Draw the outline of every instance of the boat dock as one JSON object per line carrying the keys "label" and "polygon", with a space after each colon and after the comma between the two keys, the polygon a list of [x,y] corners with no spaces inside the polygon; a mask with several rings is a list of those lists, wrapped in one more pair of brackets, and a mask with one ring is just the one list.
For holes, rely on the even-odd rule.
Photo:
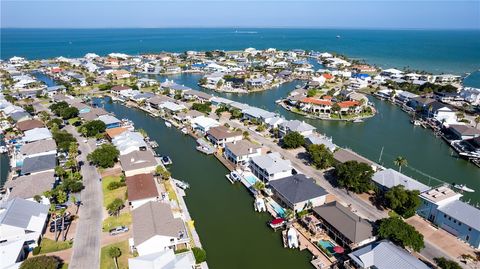
{"label": "boat dock", "polygon": [[215,148],[208,143],[205,139],[201,138],[200,138],[196,140],[198,146],[195,148],[199,151],[205,154],[209,155],[214,154],[215,150]]}

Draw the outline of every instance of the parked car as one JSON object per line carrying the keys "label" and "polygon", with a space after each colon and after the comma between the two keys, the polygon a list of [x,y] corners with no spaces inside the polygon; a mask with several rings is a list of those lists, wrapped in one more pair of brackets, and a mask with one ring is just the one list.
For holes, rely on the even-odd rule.
{"label": "parked car", "polygon": [[123,233],[125,233],[129,231],[129,228],[125,226],[119,226],[115,228],[110,230],[109,232],[111,236],[117,235]]}
{"label": "parked car", "polygon": [[56,210],[65,209],[68,207],[67,205],[63,204],[56,204],[55,207]]}

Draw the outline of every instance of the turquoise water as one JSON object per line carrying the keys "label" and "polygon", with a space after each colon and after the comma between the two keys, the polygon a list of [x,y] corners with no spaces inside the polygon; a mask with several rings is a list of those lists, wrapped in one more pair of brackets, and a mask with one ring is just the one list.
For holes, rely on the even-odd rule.
{"label": "turquoise water", "polygon": [[337,255],[333,249],[335,246],[331,241],[327,240],[320,240],[316,243],[320,246],[321,246],[326,249],[329,253],[333,255]]}
{"label": "turquoise water", "polygon": [[248,175],[250,176],[245,177],[245,179],[250,185],[254,185],[257,180],[253,175]]}
{"label": "turquoise water", "polygon": [[[437,30],[368,30],[334,29],[232,29],[225,28],[214,29],[205,29],[0,29],[1,39],[1,53],[0,58],[5,59],[15,55],[36,59],[62,56],[69,57],[80,57],[91,51],[103,55],[113,52],[120,52],[132,54],[167,51],[182,52],[188,50],[204,50],[219,49],[230,50],[254,47],[261,49],[272,47],[283,49],[292,49],[299,48],[308,50],[329,51],[345,54],[353,58],[359,58],[382,67],[408,67],[425,70],[436,73],[447,72],[460,74],[477,71],[480,67],[480,31],[472,30],[445,31]],[[244,34],[251,30],[252,34]],[[341,35],[340,40],[335,37]],[[236,30],[241,30],[239,34]]]}
{"label": "turquoise water", "polygon": [[285,209],[278,204],[278,203],[273,200],[271,200],[270,203],[272,207],[275,211],[280,217],[284,217],[285,213]]}

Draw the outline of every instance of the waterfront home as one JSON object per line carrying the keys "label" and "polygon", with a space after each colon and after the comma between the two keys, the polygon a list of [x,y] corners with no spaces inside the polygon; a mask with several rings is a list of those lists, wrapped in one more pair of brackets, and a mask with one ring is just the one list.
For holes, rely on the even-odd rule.
{"label": "waterfront home", "polygon": [[337,146],[333,143],[331,138],[328,138],[324,136],[317,133],[312,133],[312,134],[305,136],[305,146],[307,147],[314,144],[317,145],[324,145],[329,151],[333,153],[336,150]]}
{"label": "waterfront home", "polygon": [[114,70],[110,73],[114,78],[118,80],[121,79],[126,79],[131,77],[131,73],[126,70],[121,70],[121,69],[119,70]]}
{"label": "waterfront home", "polygon": [[106,129],[105,132],[105,133],[108,139],[111,141],[111,140],[119,135],[123,134],[123,133],[128,131],[128,129],[124,127],[117,127],[115,128]]}
{"label": "waterfront home", "polygon": [[347,247],[351,249],[373,242],[376,238],[373,234],[373,228],[371,223],[352,212],[349,208],[344,206],[337,201],[329,203],[313,208],[313,211],[320,221],[319,227],[323,229],[338,243],[344,247]]}
{"label": "waterfront home", "polygon": [[172,102],[176,101],[172,98],[162,95],[156,95],[149,98],[146,103],[152,108],[158,110],[160,110],[162,104],[166,102]]}
{"label": "waterfront home", "polygon": [[[248,106],[247,108],[243,109],[242,108],[243,118],[247,120],[251,120],[264,121],[265,119],[272,118],[276,116],[274,113],[256,107],[252,107]],[[232,107],[234,104],[233,102]]]}
{"label": "waterfront home", "polygon": [[397,90],[396,93],[395,98],[401,103],[406,104],[411,100],[415,98],[420,97],[418,95],[407,91]]}
{"label": "waterfront home", "polygon": [[140,92],[136,94],[135,94],[129,98],[132,101],[137,103],[141,103],[144,102],[154,96],[154,94],[149,92],[144,92],[146,93]]}
{"label": "waterfront home", "polygon": [[187,109],[183,104],[179,104],[172,102],[168,101],[159,105],[159,108],[164,111],[164,112],[172,115],[185,110]]}
{"label": "waterfront home", "polygon": [[446,74],[441,74],[443,75],[438,75],[434,76],[434,81],[438,83],[456,83],[460,82],[461,78],[462,77],[458,75]]}
{"label": "waterfront home", "polygon": [[174,216],[169,203],[159,202],[154,202],[150,201],[140,206],[132,211],[133,237],[130,241],[131,247],[138,252],[139,256],[146,255],[170,249],[176,250],[180,248],[182,249],[189,246],[190,241],[184,221],[178,216]]}
{"label": "waterfront home", "polygon": [[164,72],[170,74],[172,74],[181,73],[182,69],[179,66],[175,65],[169,65],[164,67]]}
{"label": "waterfront home", "polygon": [[49,207],[50,206],[20,198],[15,198],[0,207],[0,241],[2,243],[20,240],[30,246],[28,247],[36,247],[39,240],[44,230],[49,211]]}
{"label": "waterfront home", "polygon": [[462,195],[445,186],[441,186],[427,191],[420,194],[422,202],[420,206],[417,210],[417,214],[425,218],[431,222],[469,244],[475,248],[480,248],[480,217],[480,210],[460,200]]}
{"label": "waterfront home", "polygon": [[121,85],[123,86],[116,85],[118,86],[113,86],[110,90],[111,93],[115,95],[119,95],[121,91],[128,90],[132,90],[132,88],[128,86],[125,86]]}
{"label": "waterfront home", "polygon": [[219,106],[223,105],[227,106],[233,103],[234,101],[225,98],[214,96],[210,99],[211,104],[218,107]]}
{"label": "waterfront home", "polygon": [[33,175],[20,176],[12,180],[6,181],[5,186],[6,194],[9,200],[16,198],[20,198],[25,199],[30,201],[34,201],[34,197],[39,194],[42,198],[42,203],[46,204],[50,203],[48,199],[43,195],[44,192],[52,190],[55,186],[56,179],[53,171],[46,171],[48,172],[43,172]]}
{"label": "waterfront home", "polygon": [[399,78],[403,77],[404,72],[397,69],[391,68],[389,69],[382,70],[380,74],[383,76],[384,76],[395,79],[395,78]]}
{"label": "waterfront home", "polygon": [[350,150],[341,148],[337,150],[336,150],[333,155],[335,160],[341,163],[344,163],[348,161],[356,161],[360,163],[365,163],[369,165],[375,170],[376,170],[377,166],[377,164],[362,156]]}
{"label": "waterfront home", "polygon": [[43,123],[44,122],[42,122],[38,120],[32,119],[30,120],[26,120],[19,122],[16,123],[16,128],[21,131],[24,132],[32,129],[45,127]]}
{"label": "waterfront home", "polygon": [[224,148],[226,143],[236,142],[241,140],[243,139],[243,135],[241,131],[233,131],[229,129],[229,128],[222,125],[214,127],[211,127],[206,133],[207,139],[211,142],[216,146],[222,148]]}
{"label": "waterfront home", "polygon": [[274,152],[266,155],[255,156],[251,158],[249,162],[249,166],[254,175],[262,181],[267,182],[293,175],[292,174],[292,166],[290,160],[284,160],[278,152]]}
{"label": "waterfront home", "polygon": [[22,141],[25,143],[30,143],[43,140],[52,139],[52,135],[49,129],[47,128],[41,127],[43,128],[35,128],[24,132],[24,136],[22,137]]}
{"label": "waterfront home", "polygon": [[140,88],[149,87],[159,85],[159,83],[158,81],[154,79],[144,78],[139,78],[137,81],[137,87]]}
{"label": "waterfront home", "polygon": [[372,181],[376,184],[379,189],[380,190],[385,192],[395,186],[400,185],[404,186],[405,189],[410,191],[417,190],[421,193],[430,189],[430,187],[419,182],[397,171],[387,167],[387,169],[375,172],[372,177]]}
{"label": "waterfront home", "polygon": [[275,116],[275,117],[268,118],[264,120],[264,122],[267,126],[267,127],[271,129],[278,128],[280,124],[281,124],[286,121],[285,120],[284,118],[279,116]]}
{"label": "waterfront home", "polygon": [[31,157],[28,157],[23,160],[23,163],[21,169],[21,175],[34,175],[42,172],[53,171],[54,171],[55,168],[57,164],[56,154],[51,154],[49,155],[43,155]]}
{"label": "waterfront home", "polygon": [[52,86],[48,87],[42,91],[43,96],[44,95],[46,95],[50,98],[51,98],[55,95],[60,94],[65,94],[66,92],[66,87],[63,85],[59,85],[57,86]]}
{"label": "waterfront home", "polygon": [[443,107],[436,109],[432,112],[433,117],[435,120],[443,125],[450,125],[458,123],[457,118],[456,111],[453,110],[447,106],[443,106]]}
{"label": "waterfront home", "polygon": [[288,120],[290,121],[285,121],[280,124],[279,126],[280,136],[282,137],[287,134],[293,132],[297,132],[304,136],[308,136],[312,134],[316,128],[313,126],[303,121],[295,120]]}
{"label": "waterfront home", "polygon": [[195,257],[191,251],[183,252],[175,254],[173,249],[166,250],[132,258],[128,259],[128,269],[143,269],[147,268],[154,269],[166,268],[177,269],[190,269],[195,268]]}
{"label": "waterfront home", "polygon": [[473,127],[467,125],[457,124],[451,124],[449,127],[449,131],[451,131],[455,137],[457,139],[462,140],[474,138],[480,136],[480,130]]}
{"label": "waterfront home", "polygon": [[331,113],[331,108],[333,104],[332,100],[326,99],[320,99],[309,97],[304,97],[301,95],[296,95],[288,99],[290,100],[290,101],[293,105],[298,104],[298,107],[302,110],[309,113],[316,114],[327,114]]}
{"label": "waterfront home", "polygon": [[460,97],[464,99],[464,100],[472,105],[480,105],[480,88],[466,87],[464,87],[460,92]]}
{"label": "waterfront home", "polygon": [[127,177],[125,181],[127,188],[129,205],[133,209],[137,208],[150,201],[155,201],[159,199],[159,193],[152,174],[148,173],[149,174],[139,174],[132,176]]}
{"label": "waterfront home", "polygon": [[108,115],[102,115],[97,118],[97,120],[99,120],[105,123],[106,127],[106,129],[115,128],[120,127],[121,121],[115,117],[107,114]]}
{"label": "waterfront home", "polygon": [[31,119],[31,115],[28,113],[24,111],[19,111],[17,112],[12,113],[8,116],[15,122],[19,122]]}
{"label": "waterfront home", "polygon": [[115,136],[112,140],[112,144],[119,150],[121,156],[130,153],[134,151],[143,151],[147,150],[147,145],[145,141],[143,136],[139,133],[137,132],[125,131],[127,132],[122,132],[122,133]]}
{"label": "waterfront home", "polygon": [[261,149],[263,148],[259,145],[251,142],[247,140],[239,140],[241,141],[236,141],[228,143],[227,142],[225,146],[224,157],[228,160],[235,164],[240,165],[244,165],[248,164],[249,160],[254,157],[262,155]]}
{"label": "waterfront home", "polygon": [[147,151],[134,151],[124,155],[119,155],[119,159],[122,169],[127,177],[132,176],[139,174],[143,174],[150,173],[154,172],[156,167],[158,164],[155,157],[151,151],[145,150]]}
{"label": "waterfront home", "polygon": [[201,103],[209,102],[212,98],[212,96],[204,92],[199,91],[195,90],[188,90],[183,92],[183,98],[187,100],[194,101],[198,101]]}
{"label": "waterfront home", "polygon": [[20,148],[19,152],[20,156],[16,157],[19,159],[28,157],[32,157],[44,155],[49,155],[56,154],[57,152],[57,146],[55,140],[51,139],[46,139],[48,140],[42,140],[25,144],[23,144]]}
{"label": "waterfront home", "polygon": [[200,117],[205,115],[203,113],[196,110],[189,110],[185,112],[180,112],[173,116],[174,119],[180,123],[187,124],[188,122],[188,124],[195,118]]}
{"label": "waterfront home", "polygon": [[455,101],[461,101],[463,100],[457,92],[434,92],[434,98],[440,101],[440,102],[447,103]]}
{"label": "waterfront home", "polygon": [[274,194],[286,207],[296,212],[298,212],[322,205],[325,203],[328,192],[324,189],[315,183],[314,179],[308,178],[302,174],[294,175],[275,180],[269,182],[269,185]]}
{"label": "waterfront home", "polygon": [[371,244],[358,249],[349,254],[350,260],[345,263],[351,267],[361,269],[371,268],[382,269],[403,269],[407,268],[412,269],[428,269],[429,267],[404,249],[385,239]]}
{"label": "waterfront home", "polygon": [[199,132],[202,134],[206,134],[210,129],[211,128],[216,127],[221,125],[218,121],[211,118],[209,117],[201,116],[199,117],[193,118],[190,122],[192,127],[194,130]]}
{"label": "waterfront home", "polygon": [[159,85],[162,90],[168,90],[170,94],[174,94],[178,91],[179,92],[183,92],[191,89],[191,88],[181,85],[178,84],[171,80],[167,80]]}
{"label": "waterfront home", "polygon": [[94,107],[91,107],[88,112],[80,113],[79,112],[79,117],[86,121],[91,121],[97,119],[99,116],[106,115],[109,113],[102,108]]}
{"label": "waterfront home", "polygon": [[25,246],[23,240],[19,240],[13,241],[14,240],[0,243],[0,268],[10,268],[12,269],[20,267],[23,260],[27,258],[28,254],[28,250]]}

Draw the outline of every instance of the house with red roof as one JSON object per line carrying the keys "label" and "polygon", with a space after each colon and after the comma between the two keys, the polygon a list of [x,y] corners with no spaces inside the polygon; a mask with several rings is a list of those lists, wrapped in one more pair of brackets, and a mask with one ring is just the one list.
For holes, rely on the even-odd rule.
{"label": "house with red roof", "polygon": [[311,97],[307,97],[300,100],[299,108],[304,111],[310,113],[318,114],[319,113],[330,113],[333,103],[331,100],[325,99],[320,99]]}

